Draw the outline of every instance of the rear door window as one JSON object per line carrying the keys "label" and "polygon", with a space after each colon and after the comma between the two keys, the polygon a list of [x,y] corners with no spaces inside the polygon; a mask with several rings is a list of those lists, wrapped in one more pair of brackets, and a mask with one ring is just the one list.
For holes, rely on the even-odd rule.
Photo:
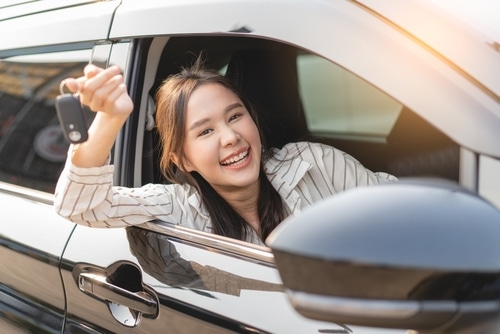
{"label": "rear door window", "polygon": [[[0,181],[22,186],[46,192],[54,192],[56,182],[64,163],[69,145],[65,140],[59,125],[55,108],[55,99],[59,92],[59,84],[63,78],[81,75],[83,68],[91,56],[91,49],[73,51],[37,54],[18,56],[0,60]],[[86,117],[91,117],[89,111]]]}

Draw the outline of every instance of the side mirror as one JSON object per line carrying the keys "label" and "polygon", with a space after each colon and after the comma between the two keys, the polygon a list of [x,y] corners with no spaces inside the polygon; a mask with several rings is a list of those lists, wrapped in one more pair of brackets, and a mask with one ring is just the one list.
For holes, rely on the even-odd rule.
{"label": "side mirror", "polygon": [[276,263],[291,302],[297,311],[307,317],[320,320],[364,326],[410,329],[423,333],[446,332],[460,333],[464,330],[485,333],[500,333],[500,253],[500,211],[477,195],[451,183],[408,180],[395,183],[354,189],[325,200],[303,211],[300,215],[285,220],[266,240],[274,254]]}

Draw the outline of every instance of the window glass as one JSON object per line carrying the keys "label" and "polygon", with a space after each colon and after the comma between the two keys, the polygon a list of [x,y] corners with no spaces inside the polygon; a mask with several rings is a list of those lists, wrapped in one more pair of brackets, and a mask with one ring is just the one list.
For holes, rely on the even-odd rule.
{"label": "window glass", "polygon": [[[58,177],[63,166],[69,144],[65,140],[60,129],[55,108],[55,99],[59,92],[59,85],[62,79],[71,76],[79,76],[84,66],[90,58],[92,50],[75,51],[18,56],[0,60],[0,181],[6,182],[47,192],[53,192]],[[91,113],[87,111],[87,117],[91,117]]]}
{"label": "window glass", "polygon": [[319,133],[323,135],[358,135],[387,136],[391,130],[402,108],[402,105],[381,91],[339,66],[315,55],[303,54],[298,56],[297,63],[300,91],[309,130],[313,133]]}

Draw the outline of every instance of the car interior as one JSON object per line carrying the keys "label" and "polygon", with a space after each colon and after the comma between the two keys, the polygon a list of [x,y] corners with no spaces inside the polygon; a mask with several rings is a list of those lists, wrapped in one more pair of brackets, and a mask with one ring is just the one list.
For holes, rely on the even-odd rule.
{"label": "car interior", "polygon": [[[203,53],[206,66],[214,69],[233,79],[243,94],[257,109],[267,142],[269,147],[280,147],[289,142],[304,140],[326,143],[344,151],[358,159],[364,166],[374,171],[384,171],[399,177],[438,177],[458,181],[459,169],[459,146],[413,111],[401,104],[397,112],[384,133],[363,133],[363,131],[338,131],[334,129],[315,129],[310,120],[315,119],[318,124],[327,123],[327,119],[321,119],[323,114],[316,115],[312,107],[307,108],[304,102],[308,93],[301,89],[304,85],[300,76],[304,69],[299,69],[300,58],[306,56],[322,58],[300,48],[271,40],[245,37],[207,36],[190,36],[188,37],[171,37],[164,47],[156,74],[155,85],[149,90],[152,98],[163,80],[180,69],[193,63],[199,54]],[[165,182],[158,170],[158,138],[153,128],[146,132],[143,150],[142,183],[157,182]],[[323,104],[327,115],[337,115],[334,104],[329,104],[328,97],[332,92],[333,87],[321,84],[319,79],[318,84],[312,85],[315,100],[324,98]],[[369,128],[385,115],[378,116],[378,109],[370,110],[369,102],[365,111],[371,118],[360,120],[366,123],[365,128]],[[363,93],[359,92],[353,99],[361,99]],[[340,70],[346,74],[355,76],[344,69]],[[314,81],[319,75],[310,75]],[[342,120],[333,118],[333,124]],[[376,94],[386,94],[380,91]]]}

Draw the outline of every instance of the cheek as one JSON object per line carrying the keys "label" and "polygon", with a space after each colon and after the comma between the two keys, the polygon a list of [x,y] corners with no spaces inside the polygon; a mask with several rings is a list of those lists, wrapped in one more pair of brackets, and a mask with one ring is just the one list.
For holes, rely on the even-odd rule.
{"label": "cheek", "polygon": [[195,171],[201,173],[205,166],[213,166],[213,164],[218,164],[218,155],[217,146],[215,145],[213,140],[196,140],[190,141],[186,140],[184,146],[183,145],[184,151],[185,161],[184,166],[188,172]]}
{"label": "cheek", "polygon": [[192,153],[196,151],[196,147],[193,146],[193,143],[186,139],[184,142],[183,147],[183,155],[184,153],[183,166],[186,171],[190,172],[194,170],[195,170],[193,162],[193,157],[195,157],[196,156]]}
{"label": "cheek", "polygon": [[244,125],[245,136],[249,139],[248,140],[255,144],[260,144],[260,134],[257,127],[255,123],[254,123],[252,119],[251,121]]}

